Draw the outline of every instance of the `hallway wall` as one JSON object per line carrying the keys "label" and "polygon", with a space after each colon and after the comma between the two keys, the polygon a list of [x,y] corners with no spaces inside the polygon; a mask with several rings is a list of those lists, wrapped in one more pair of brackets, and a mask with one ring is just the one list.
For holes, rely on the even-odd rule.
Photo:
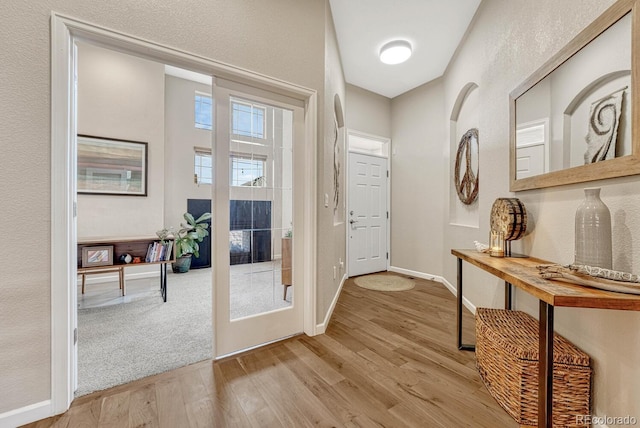
{"label": "hallway wall", "polygon": [[[401,118],[418,108],[421,120],[393,122],[392,137],[394,144],[400,144],[400,150],[394,159],[394,171],[409,167],[411,161],[402,157],[406,149],[418,155],[425,145],[424,131],[434,129],[434,146],[423,164],[425,169],[442,167],[442,173],[431,178],[428,186],[442,189],[438,202],[426,199],[433,193],[415,192],[416,198],[393,199],[392,212],[410,212],[418,220],[444,229],[441,242],[432,229],[418,228],[414,235],[403,233],[402,229],[392,228],[392,248],[405,268],[442,276],[450,284],[456,283],[456,260],[450,253],[451,248],[473,248],[473,240],[489,243],[489,217],[492,204],[499,197],[518,197],[525,205],[529,214],[528,235],[514,243],[514,251],[565,264],[573,262],[575,210],[583,199],[585,187],[602,187],[601,197],[611,210],[614,243],[613,268],[640,273],[640,189],[638,176],[621,178],[514,193],[509,192],[509,93],[607,8],[614,1],[590,0],[571,2],[511,0],[485,0],[481,4],[469,30],[440,83],[432,82],[433,88],[419,87],[392,100],[392,117]],[[640,416],[640,365],[636,362],[640,351],[640,312],[556,308],[556,330],[591,355],[594,372],[593,395],[593,415]],[[449,224],[450,197],[457,197],[452,189],[453,161],[449,149],[449,120],[459,93],[470,81],[477,84],[480,157],[480,190],[478,200],[478,227]],[[495,277],[465,264],[465,297],[476,307],[500,307],[503,303],[503,283]],[[538,317],[537,300],[518,290],[515,297],[516,307]],[[424,255],[410,256],[433,244],[439,251],[441,257]],[[414,177],[407,174],[402,183],[394,182],[394,187],[416,188]],[[441,105],[441,114],[428,114],[431,105]]]}
{"label": "hallway wall", "polygon": [[[271,0],[265,3],[246,0],[197,0],[183,4],[143,0],[135,2],[86,0],[81,2],[65,0],[44,0],[36,2],[6,1],[0,21],[0,35],[4,47],[0,51],[1,99],[11,101],[0,104],[0,117],[5,125],[0,129],[0,140],[4,141],[0,172],[0,197],[7,202],[0,205],[0,217],[8,222],[28,222],[29,226],[14,243],[0,247],[0,271],[7,273],[0,284],[4,297],[0,302],[0,415],[10,411],[27,411],[32,405],[45,406],[51,397],[51,205],[51,25],[51,12],[54,11],[118,31],[240,67],[315,90],[322,94],[325,83],[325,0]],[[333,242],[319,244],[320,257],[329,257],[334,248]],[[30,267],[19,272],[15,270],[15,254],[28,261]],[[317,135],[320,146],[324,140],[324,127],[320,124]],[[318,96],[318,112],[324,111],[324,97]],[[319,293],[326,287],[331,286],[319,282]],[[318,235],[332,231],[320,229]]]}

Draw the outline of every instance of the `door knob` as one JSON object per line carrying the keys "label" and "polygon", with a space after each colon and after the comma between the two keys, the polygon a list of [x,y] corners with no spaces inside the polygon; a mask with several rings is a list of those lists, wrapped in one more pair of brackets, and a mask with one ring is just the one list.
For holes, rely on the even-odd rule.
{"label": "door knob", "polygon": [[359,222],[356,220],[351,219],[349,222],[351,223],[349,224],[353,224]]}

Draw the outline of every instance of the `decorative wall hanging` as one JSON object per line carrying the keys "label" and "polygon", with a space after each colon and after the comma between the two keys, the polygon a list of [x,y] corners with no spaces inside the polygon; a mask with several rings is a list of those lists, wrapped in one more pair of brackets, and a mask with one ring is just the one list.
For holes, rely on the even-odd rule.
{"label": "decorative wall hanging", "polygon": [[467,131],[461,138],[456,155],[454,174],[454,184],[459,198],[464,204],[469,205],[473,203],[477,198],[479,190],[479,159],[478,161],[479,148],[478,129],[472,128]]}
{"label": "decorative wall hanging", "polygon": [[508,257],[516,256],[511,253],[511,241],[520,239],[525,235],[527,224],[527,213],[524,205],[518,198],[497,198],[492,207],[490,219],[490,227],[491,233],[495,233],[502,234],[505,244],[503,248],[504,255]]}
{"label": "decorative wall hanging", "polygon": [[340,199],[340,164],[339,160],[340,152],[340,148],[338,143],[339,137],[339,133],[337,121],[334,116],[333,135],[334,159],[334,172],[333,176],[334,186],[334,210],[337,210],[339,205]]}
{"label": "decorative wall hanging", "polygon": [[[594,20],[530,76],[511,92],[509,97],[510,111],[510,185],[509,190],[515,192],[640,174],[640,112],[637,108],[638,73],[640,44],[636,43],[640,34],[640,27],[636,18],[640,5],[638,1],[617,0]],[[603,96],[626,86],[629,88],[623,96],[621,107],[615,152],[607,162],[584,162],[586,147],[584,139],[592,103]],[[525,142],[518,137],[518,127],[528,122],[534,117],[548,117],[550,121],[548,141],[563,150],[545,152],[549,168],[532,175],[517,166],[519,162],[524,166],[518,147]],[[571,123],[575,117],[575,130]]]}
{"label": "decorative wall hanging", "polygon": [[588,132],[585,138],[588,148],[584,155],[585,164],[611,159],[615,157],[617,138],[623,99],[626,88],[625,87],[592,103],[590,110]]}
{"label": "decorative wall hanging", "polygon": [[343,174],[341,170],[341,164],[345,153],[344,142],[344,134],[343,130],[344,124],[344,114],[341,100],[339,94],[334,94],[333,129],[333,177],[334,189],[333,200],[334,224],[338,224],[344,222],[345,213],[344,204],[340,190],[341,185],[344,181]]}
{"label": "decorative wall hanging", "polygon": [[147,196],[147,143],[88,136],[84,135],[78,135],[77,142],[77,193],[93,194]]}

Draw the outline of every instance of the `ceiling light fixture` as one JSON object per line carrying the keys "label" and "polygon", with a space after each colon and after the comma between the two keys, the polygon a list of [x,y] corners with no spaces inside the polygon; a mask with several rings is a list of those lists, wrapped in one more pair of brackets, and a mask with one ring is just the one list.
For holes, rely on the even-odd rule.
{"label": "ceiling light fixture", "polygon": [[381,49],[379,55],[381,61],[386,64],[398,64],[408,60],[412,53],[412,46],[408,41],[404,40],[396,40],[385,44]]}

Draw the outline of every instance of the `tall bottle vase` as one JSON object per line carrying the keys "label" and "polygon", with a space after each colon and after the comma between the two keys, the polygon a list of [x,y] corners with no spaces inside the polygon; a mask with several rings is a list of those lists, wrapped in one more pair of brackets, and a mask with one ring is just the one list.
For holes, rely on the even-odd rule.
{"label": "tall bottle vase", "polygon": [[610,212],[608,208],[600,198],[600,188],[584,188],[585,199],[577,209],[575,216],[575,264],[594,266],[608,269],[612,269],[612,243],[611,220]]}

